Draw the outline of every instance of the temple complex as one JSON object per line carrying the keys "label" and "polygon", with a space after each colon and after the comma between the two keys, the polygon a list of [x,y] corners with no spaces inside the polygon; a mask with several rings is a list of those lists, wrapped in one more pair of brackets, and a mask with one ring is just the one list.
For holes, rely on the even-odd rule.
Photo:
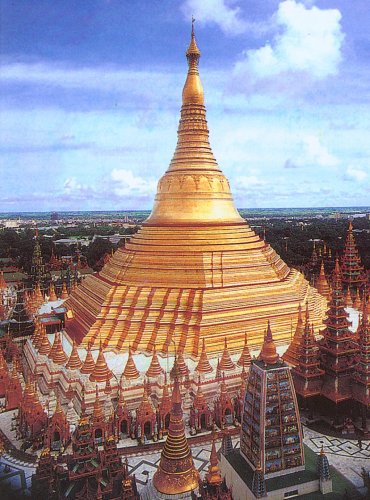
{"label": "temple complex", "polygon": [[192,30],[190,45],[187,50],[188,72],[182,95],[182,104],[177,146],[169,168],[159,181],[152,214],[126,244],[124,248],[118,249],[99,273],[87,277],[66,301],[70,319],[65,322],[68,335],[83,346],[97,346],[101,337],[103,348],[127,351],[130,344],[134,352],[152,352],[155,345],[159,354],[174,353],[174,349],[187,356],[198,357],[201,351],[203,339],[207,339],[206,348],[208,356],[217,357],[222,354],[226,337],[230,354],[240,353],[247,333],[249,346],[259,346],[263,339],[263,332],[268,316],[277,334],[277,342],[289,340],[291,320],[296,320],[299,303],[308,303],[311,320],[317,328],[321,326],[326,304],[325,300],[305,279],[297,270],[289,268],[268,244],[256,235],[235,208],[228,181],[218,166],[210,147],[203,88],[199,77],[198,66],[200,52]]}
{"label": "temple complex", "polygon": [[[140,494],[142,499],[207,499],[282,498],[293,489],[302,494],[331,491],[330,469],[324,451],[318,459],[317,470],[307,469],[298,404],[321,396],[335,403],[354,400],[362,412],[364,435],[369,404],[369,311],[350,225],[342,271],[337,260],[331,287],[322,262],[316,291],[298,270],[290,269],[267,243],[257,236],[235,209],[228,182],[215,160],[210,146],[203,91],[198,69],[200,55],[193,28],[187,54],[188,72],[183,91],[177,146],[169,168],[160,180],[152,213],[137,233],[107,261],[101,272],[88,276],[78,287],[70,269],[58,288],[52,281],[42,288],[45,271],[37,236],[32,266],[33,291],[19,290],[13,313],[13,331],[33,336],[22,340],[23,358],[10,336],[0,354],[0,398],[5,398],[5,410],[18,410],[13,422],[21,439],[41,452],[33,482],[33,494],[61,498],[138,499],[136,482],[123,458],[125,447],[163,447],[157,469]],[[195,441],[214,431],[209,469],[202,480],[193,460],[186,432]],[[348,287],[349,302],[363,311],[356,336],[350,331],[341,282],[342,277]],[[221,465],[217,457],[215,441],[217,432],[223,435]],[[230,435],[240,431],[240,450],[234,450]],[[290,345],[281,358],[280,353],[290,340]],[[350,287],[356,286],[356,295],[352,298]]]}

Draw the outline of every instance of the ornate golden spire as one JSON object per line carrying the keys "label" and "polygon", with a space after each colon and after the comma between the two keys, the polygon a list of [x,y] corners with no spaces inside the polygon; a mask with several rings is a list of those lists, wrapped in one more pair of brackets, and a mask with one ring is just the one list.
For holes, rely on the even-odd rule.
{"label": "ornate golden spire", "polygon": [[156,490],[165,495],[180,495],[183,493],[190,492],[198,488],[199,474],[195,467],[185,434],[179,382],[179,370],[177,366],[177,359],[175,358],[173,374],[174,374],[174,385],[172,395],[172,406],[168,431],[168,435],[162,451],[159,466],[153,477],[153,484]]}
{"label": "ornate golden spire", "polygon": [[202,349],[199,361],[196,367],[196,371],[200,373],[209,373],[213,371],[213,369],[209,362],[206,351],[204,338],[203,337],[202,345]]}
{"label": "ornate golden spire", "polygon": [[113,375],[111,371],[108,367],[103,353],[102,347],[102,343],[100,341],[99,353],[93,370],[89,377],[90,381],[95,382],[106,382],[107,378],[111,379]]}
{"label": "ornate golden spire", "polygon": [[270,324],[270,321],[268,321],[268,325],[266,333],[264,338],[264,342],[260,353],[257,359],[263,361],[267,364],[274,364],[279,360],[279,356],[276,350],[276,346],[273,340],[272,335]]}
{"label": "ornate golden spire", "polygon": [[179,352],[177,358],[177,363],[181,376],[186,377],[188,374],[189,376],[189,369],[187,366],[182,352]]}
{"label": "ornate golden spire", "polygon": [[[288,348],[285,352],[282,357],[284,361],[286,361],[294,366],[298,365],[299,360],[301,340],[304,332],[304,326],[302,314],[302,309],[301,304],[299,304],[298,313],[298,318],[296,327],[294,335],[292,340]],[[307,316],[308,312],[306,306],[306,322],[307,320]]]}
{"label": "ornate golden spire", "polygon": [[49,354],[49,358],[52,359],[53,362],[57,364],[64,364],[67,360],[68,359],[63,349],[62,342],[61,344],[60,332],[56,332],[55,335],[53,345],[51,349]]}
{"label": "ornate golden spire", "polygon": [[129,380],[133,380],[138,378],[141,376],[140,375],[137,369],[132,356],[132,349],[130,345],[129,347],[129,353],[128,358],[123,374],[124,377]]}
{"label": "ornate golden spire", "polygon": [[53,283],[51,283],[49,287],[49,301],[56,301],[57,299],[56,293],[55,292],[55,288]]}
{"label": "ornate golden spire", "polygon": [[75,369],[77,370],[81,368],[82,364],[82,362],[78,354],[77,347],[75,341],[73,341],[73,344],[71,354],[66,365],[66,368],[71,369]]}
{"label": "ornate golden spire", "polygon": [[204,93],[198,70],[198,65],[200,54],[195,38],[193,24],[190,43],[186,53],[188,64],[188,72],[182,95],[181,116],[178,131],[178,143],[169,168],[159,182],[153,210],[145,225],[170,224],[180,225],[230,222],[234,224],[245,224],[245,221],[241,218],[234,205],[228,181],[221,171],[214,157],[209,141],[209,134],[206,117],[206,109],[204,105]]}
{"label": "ornate golden spire", "polygon": [[232,360],[229,353],[227,345],[227,340],[225,336],[224,343],[224,350],[220,361],[219,368],[221,371],[225,371],[232,370],[236,367]]}
{"label": "ornate golden spire", "polygon": [[323,260],[321,262],[320,272],[316,287],[320,294],[324,296],[328,299],[330,294],[330,289],[326,278]]}
{"label": "ornate golden spire", "polygon": [[247,342],[247,333],[245,333],[245,336],[244,347],[240,357],[237,363],[238,366],[242,366],[244,371],[245,366],[247,366],[251,364],[251,357]]}
{"label": "ornate golden spire", "polygon": [[220,468],[218,464],[218,460],[215,443],[215,439],[213,435],[212,443],[212,447],[210,457],[210,463],[209,467],[208,472],[206,475],[206,482],[210,485],[217,486],[221,484],[222,482],[222,478]]}
{"label": "ornate golden spire", "polygon": [[95,367],[95,363],[91,352],[91,345],[89,345],[87,351],[86,355],[85,360],[81,368],[81,373],[88,374],[92,373]]}
{"label": "ornate golden spire", "polygon": [[163,369],[160,365],[156,351],[156,347],[154,345],[154,348],[151,362],[149,367],[146,373],[146,377],[151,378],[155,378],[159,376],[163,373]]}
{"label": "ornate golden spire", "polygon": [[41,334],[40,336],[41,340],[39,350],[38,349],[39,354],[46,355],[48,355],[51,349],[51,347],[46,331],[45,326],[41,326]]}

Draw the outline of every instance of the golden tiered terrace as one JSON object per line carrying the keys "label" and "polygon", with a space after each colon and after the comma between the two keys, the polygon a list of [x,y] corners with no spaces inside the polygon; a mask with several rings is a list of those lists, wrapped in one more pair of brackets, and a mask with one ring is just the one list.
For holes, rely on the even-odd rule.
{"label": "golden tiered terrace", "polygon": [[304,279],[302,274],[286,265],[271,247],[256,235],[235,208],[228,181],[219,168],[210,147],[203,90],[198,71],[200,53],[192,31],[191,42],[186,53],[189,69],[184,88],[177,146],[169,168],[159,182],[153,210],[138,233],[133,236],[123,249],[118,250],[99,274],[88,277],[71,295],[66,304],[71,311],[66,326],[68,333],[86,346],[91,342],[97,346],[101,338],[103,347],[119,350],[147,351],[174,352],[175,344],[179,352],[198,357],[205,337],[207,353],[212,357],[222,353],[226,336],[230,353],[241,351],[246,333],[250,346],[261,344],[268,317],[271,321],[277,341],[287,341],[290,337],[292,323],[296,323],[299,303],[308,302],[311,318],[316,327],[321,326],[327,301]]}

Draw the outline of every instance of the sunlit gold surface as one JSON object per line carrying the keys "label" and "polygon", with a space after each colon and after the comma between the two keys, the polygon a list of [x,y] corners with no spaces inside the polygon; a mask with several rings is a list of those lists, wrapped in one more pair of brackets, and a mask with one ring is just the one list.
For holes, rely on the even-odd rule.
{"label": "sunlit gold surface", "polygon": [[276,341],[289,340],[291,321],[296,322],[299,302],[308,301],[311,318],[316,327],[322,326],[326,302],[298,271],[289,269],[272,248],[257,236],[240,216],[234,205],[228,181],[219,168],[210,148],[203,91],[198,72],[199,51],[193,36],[187,54],[189,69],[183,92],[183,99],[176,151],[165,175],[160,179],[152,213],[138,233],[133,236],[123,249],[118,250],[98,275],[90,276],[73,292],[66,303],[72,312],[66,326],[69,334],[86,345],[90,341],[97,342],[101,335],[104,347],[127,350],[130,343],[134,351],[152,351],[155,345],[162,352],[174,351],[175,343],[179,351],[196,356],[200,355],[203,337],[209,356],[216,356],[222,353],[225,336],[231,354],[242,349],[246,332],[250,346],[261,345],[267,319],[271,318]]}

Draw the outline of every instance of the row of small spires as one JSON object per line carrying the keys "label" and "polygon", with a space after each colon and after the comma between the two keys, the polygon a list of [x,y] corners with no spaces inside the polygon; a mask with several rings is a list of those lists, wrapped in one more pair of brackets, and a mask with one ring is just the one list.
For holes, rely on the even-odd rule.
{"label": "row of small spires", "polygon": [[[102,344],[100,342],[99,353],[95,363],[91,351],[91,344],[88,347],[85,360],[82,362],[79,356],[76,343],[73,341],[71,354],[68,358],[63,348],[59,331],[55,333],[53,345],[51,345],[47,335],[45,326],[37,319],[34,334],[32,338],[33,345],[37,349],[39,354],[46,355],[56,364],[65,365],[67,369],[79,370],[84,374],[90,374],[90,380],[93,382],[104,382],[111,379],[113,375],[106,362],[103,352]],[[225,337],[223,354],[217,365],[216,374],[220,374],[221,372],[233,370],[235,367],[228,350],[226,337]],[[123,376],[128,380],[133,380],[139,378],[140,374],[135,364],[130,345],[127,363],[123,372]],[[203,338],[202,349],[196,369],[197,373],[210,373],[214,370],[209,362]],[[155,346],[151,362],[146,374],[147,377],[154,378],[163,374],[163,370],[160,365]],[[237,363],[238,366],[243,367],[247,366],[252,361],[247,343],[247,336],[245,336],[245,343],[240,357]],[[190,374],[187,366],[182,353],[178,353],[178,365],[182,376],[186,377]]]}

